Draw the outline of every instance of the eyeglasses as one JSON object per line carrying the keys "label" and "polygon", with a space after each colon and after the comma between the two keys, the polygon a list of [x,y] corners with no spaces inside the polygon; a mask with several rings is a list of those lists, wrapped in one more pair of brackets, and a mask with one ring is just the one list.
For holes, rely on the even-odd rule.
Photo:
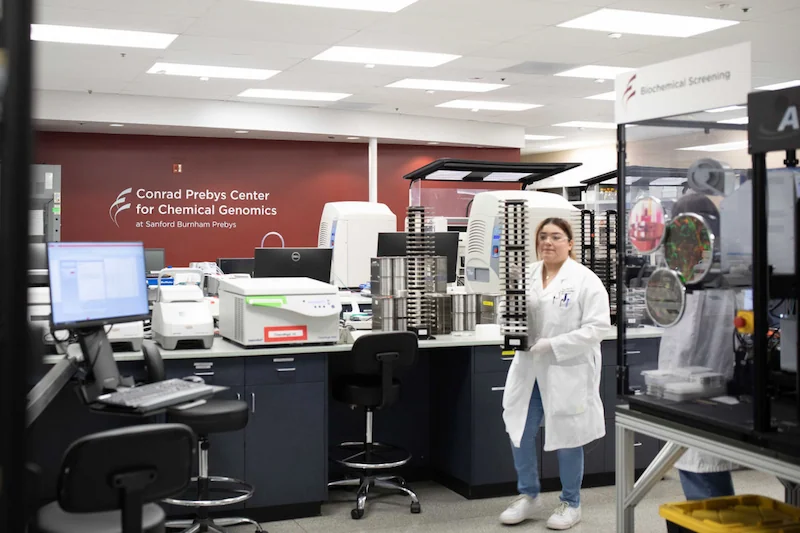
{"label": "eyeglasses", "polygon": [[567,240],[567,236],[562,233],[555,233],[551,234],[543,233],[538,234],[538,242],[545,242],[549,240],[554,243],[559,243]]}

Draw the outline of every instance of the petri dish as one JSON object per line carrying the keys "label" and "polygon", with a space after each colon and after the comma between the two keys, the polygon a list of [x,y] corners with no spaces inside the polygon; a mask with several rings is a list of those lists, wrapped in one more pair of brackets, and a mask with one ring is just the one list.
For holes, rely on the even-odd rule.
{"label": "petri dish", "polygon": [[704,280],[710,272],[713,260],[715,236],[704,216],[693,213],[684,213],[674,217],[667,225],[664,240],[664,256],[667,264],[670,268],[679,272],[687,284],[695,284]]}
{"label": "petri dish", "polygon": [[679,272],[666,268],[658,268],[649,279],[645,291],[645,305],[647,313],[656,325],[667,328],[672,327],[680,321],[685,311],[686,305],[686,297],[685,286]]}
{"label": "petri dish", "polygon": [[628,234],[629,240],[634,248],[641,253],[646,254],[654,253],[661,247],[665,233],[665,211],[659,199],[651,196],[645,196],[636,201],[629,214],[628,223]]}

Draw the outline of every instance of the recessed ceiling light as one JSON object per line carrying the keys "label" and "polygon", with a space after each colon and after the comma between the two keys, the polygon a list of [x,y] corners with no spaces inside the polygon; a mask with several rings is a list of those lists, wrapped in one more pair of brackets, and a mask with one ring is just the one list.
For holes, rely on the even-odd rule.
{"label": "recessed ceiling light", "polygon": [[424,79],[417,79],[407,78],[385,86],[391,88],[395,88],[418,89],[434,91],[435,90],[461,92],[487,92],[507,87],[509,85],[501,84],[453,81]]}
{"label": "recessed ceiling light", "polygon": [[623,36],[622,35],[621,33],[610,33],[608,36],[609,38],[614,39],[619,39]]}
{"label": "recessed ceiling light", "polygon": [[347,140],[359,140],[360,138],[361,137],[353,136],[349,136],[351,137],[347,137]]}
{"label": "recessed ceiling light", "polygon": [[211,78],[203,76],[205,77],[200,77],[200,81],[209,81],[209,79]]}
{"label": "recessed ceiling light", "polygon": [[429,94],[435,94],[435,91],[433,90],[427,90],[426,93]]}
{"label": "recessed ceiling light", "polygon": [[436,67],[462,57],[458,55],[410,51],[342,46],[334,46],[312,58],[315,60],[383,65],[425,67]]}
{"label": "recessed ceiling light", "polygon": [[286,90],[260,89],[251,88],[244,91],[238,95],[239,97],[254,98],[277,99],[315,101],[338,101],[353,95],[344,93],[321,92]]}
{"label": "recessed ceiling light", "polygon": [[584,121],[570,121],[564,123],[554,124],[554,126],[561,127],[583,128],[596,129],[616,129],[617,125],[613,123],[602,122]]}
{"label": "recessed ceiling light", "polygon": [[426,143],[429,145],[438,145],[441,143],[433,141],[431,142]]}
{"label": "recessed ceiling light", "polygon": [[395,13],[416,2],[418,0],[254,0],[260,2],[289,5],[343,9],[382,12]]}
{"label": "recessed ceiling light", "polygon": [[616,100],[616,91],[609,91],[611,92],[602,93],[587,97],[585,99],[612,101]]}
{"label": "recessed ceiling light", "polygon": [[554,151],[571,150],[576,149],[610,144],[610,141],[587,141],[583,142],[566,142],[540,146],[540,150],[550,150]]}
{"label": "recessed ceiling light", "polygon": [[749,119],[746,115],[745,117],[734,118],[730,119],[726,119],[718,121],[718,123],[727,124],[735,124],[742,125],[747,124],[749,123]]}
{"label": "recessed ceiling light", "polygon": [[695,146],[691,147],[679,148],[676,150],[685,151],[717,152],[733,151],[738,150],[747,149],[748,145],[748,141],[734,141],[736,142],[731,142],[708,145]]}
{"label": "recessed ceiling light", "polygon": [[171,34],[122,30],[39,24],[31,24],[31,40],[48,42],[95,45],[134,48],[165,49],[177,38],[177,34]]}
{"label": "recessed ceiling light", "polygon": [[489,101],[471,100],[453,100],[437,105],[436,107],[463,109],[471,109],[476,112],[480,110],[511,111],[523,111],[539,107],[542,105],[534,104],[510,102]]}
{"label": "recessed ceiling light", "polygon": [[266,80],[278,74],[281,71],[273,70],[232,67],[156,62],[147,72],[149,74],[156,74],[191,77],[197,77],[204,81],[211,78],[254,80]]}
{"label": "recessed ceiling light", "polygon": [[800,86],[800,80],[794,80],[790,81],[774,84],[765,86],[757,87],[756,90],[765,90],[763,91],[777,90],[799,86]]}
{"label": "recessed ceiling light", "polygon": [[617,75],[634,70],[630,68],[594,65],[587,65],[555,74],[556,76],[567,77],[589,78],[594,79],[601,83],[605,80],[612,80],[616,79]]}
{"label": "recessed ceiling light", "polygon": [[108,127],[124,127],[124,125],[119,123],[113,123],[108,125],[110,126]]}
{"label": "recessed ceiling light", "polygon": [[553,140],[563,138],[563,136],[542,135],[526,134],[525,136],[525,140],[530,141],[538,141]]}
{"label": "recessed ceiling light", "polygon": [[240,134],[246,134],[250,132],[247,130],[237,130],[233,133]]}
{"label": "recessed ceiling light", "polygon": [[369,69],[373,69],[377,66],[374,64],[367,64],[366,63],[365,68]]}
{"label": "recessed ceiling light", "polygon": [[672,37],[690,37],[738,24],[738,21],[656,13],[626,10],[610,9],[605,8],[558,25],[560,27],[644,35]]}
{"label": "recessed ceiling light", "polygon": [[718,108],[706,110],[707,113],[720,113],[744,109],[747,107],[743,106],[733,105],[734,106],[729,106]]}

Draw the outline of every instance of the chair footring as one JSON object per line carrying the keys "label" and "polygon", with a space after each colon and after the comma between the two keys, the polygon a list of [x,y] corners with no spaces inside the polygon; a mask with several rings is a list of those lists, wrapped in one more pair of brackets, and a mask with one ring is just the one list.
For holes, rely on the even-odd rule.
{"label": "chair footring", "polygon": [[[254,488],[249,484],[243,481],[232,478],[216,476],[208,476],[209,489],[209,493],[216,492],[222,492],[235,495],[228,497],[202,500],[198,500],[186,498],[168,498],[161,500],[165,503],[183,507],[199,508],[222,507],[237,504],[245,501],[251,498],[254,493]],[[184,494],[192,493],[197,495],[198,491],[197,488],[198,478],[192,478],[192,483]]]}
{"label": "chair footring", "polygon": [[332,460],[346,467],[357,470],[385,470],[399,467],[408,463],[412,457],[410,453],[400,448],[379,443],[371,443],[369,450],[364,442],[344,442],[330,451],[330,456]]}

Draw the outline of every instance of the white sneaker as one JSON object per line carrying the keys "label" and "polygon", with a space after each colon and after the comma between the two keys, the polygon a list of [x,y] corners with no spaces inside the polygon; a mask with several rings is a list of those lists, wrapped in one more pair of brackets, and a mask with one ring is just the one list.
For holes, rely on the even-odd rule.
{"label": "white sneaker", "polygon": [[501,514],[500,519],[501,523],[507,525],[515,525],[533,517],[542,507],[541,498],[522,495],[511,503],[509,507]]}
{"label": "white sneaker", "polygon": [[565,502],[561,502],[548,520],[546,525],[549,529],[558,530],[566,530],[571,528],[581,521],[581,511],[580,507],[575,508],[570,506]]}

